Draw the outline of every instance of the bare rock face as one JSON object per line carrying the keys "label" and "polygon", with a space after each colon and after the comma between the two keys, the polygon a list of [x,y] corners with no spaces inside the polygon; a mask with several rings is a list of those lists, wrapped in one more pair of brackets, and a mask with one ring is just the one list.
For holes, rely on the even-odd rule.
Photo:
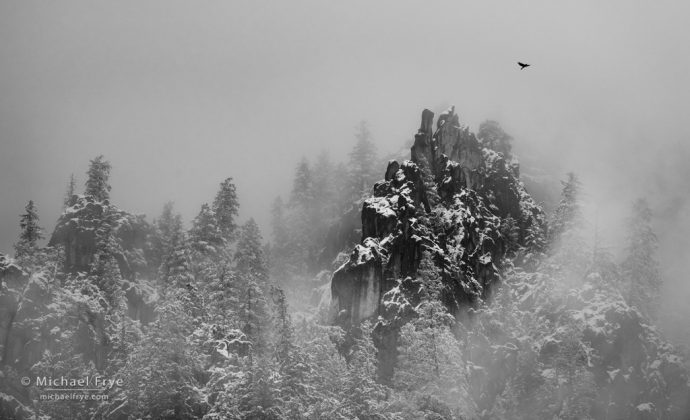
{"label": "bare rock face", "polygon": [[[421,123],[411,150],[411,160],[401,163],[390,161],[386,169],[384,179],[373,187],[373,196],[365,201],[362,208],[362,239],[352,252],[349,260],[334,273],[331,284],[331,313],[334,321],[344,326],[356,325],[364,319],[381,315],[390,322],[397,315],[391,309],[389,292],[403,283],[414,281],[422,256],[428,252],[442,274],[444,286],[442,300],[454,314],[458,315],[486,296],[498,276],[498,267],[506,249],[501,231],[503,219],[509,216],[516,222],[523,238],[525,229],[533,224],[544,225],[544,214],[525,191],[519,180],[516,163],[504,161],[501,155],[483,148],[468,128],[460,125],[458,116],[452,107],[438,118],[436,133],[432,132],[434,114],[428,110],[423,110]],[[429,196],[432,192],[440,198],[440,203],[430,203]]]}
{"label": "bare rock face", "polygon": [[333,276],[331,284],[332,292],[332,307],[338,320],[342,322],[347,322],[351,319],[360,320],[376,315],[382,290],[381,274],[383,257],[379,243],[374,239],[370,238],[362,244],[355,247],[347,264],[336,271]]}

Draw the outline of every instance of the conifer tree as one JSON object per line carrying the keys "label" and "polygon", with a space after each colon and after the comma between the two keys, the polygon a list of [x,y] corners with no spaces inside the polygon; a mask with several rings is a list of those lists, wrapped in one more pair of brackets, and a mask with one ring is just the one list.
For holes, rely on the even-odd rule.
{"label": "conifer tree", "polygon": [[477,135],[477,137],[484,146],[497,152],[502,154],[506,159],[510,159],[511,155],[512,143],[513,138],[505,132],[498,122],[493,120],[487,120],[481,123]]}
{"label": "conifer tree", "polygon": [[544,232],[536,218],[532,218],[530,223],[526,229],[524,242],[526,247],[531,250],[538,251],[538,252],[543,251],[546,245],[546,240],[544,236]]}
{"label": "conifer tree", "polygon": [[43,234],[43,230],[38,224],[39,219],[35,205],[32,199],[30,200],[25,207],[25,213],[21,215],[20,224],[21,230],[18,243],[15,246],[15,251],[18,258],[25,255],[29,255],[33,254],[37,247],[37,241],[44,238]]}
{"label": "conifer tree", "polygon": [[115,237],[115,215],[110,212],[106,211],[100,225],[96,230],[96,250],[91,268],[91,275],[95,277],[96,283],[106,296],[109,302],[112,306],[116,306],[116,303],[120,297],[122,277],[115,255],[120,252],[120,248]]}
{"label": "conifer tree", "polygon": [[217,224],[217,220],[214,213],[211,209],[208,204],[203,204],[199,213],[194,220],[190,233],[191,245],[195,250],[204,254],[215,254],[220,251],[225,243],[222,233]]}
{"label": "conifer tree", "polygon": [[290,205],[293,207],[298,207],[302,209],[309,208],[311,205],[313,198],[313,181],[312,170],[307,159],[303,157],[296,169],[290,200]]}
{"label": "conifer tree", "polygon": [[549,228],[549,239],[552,244],[559,239],[563,233],[579,226],[582,222],[581,207],[579,198],[581,185],[577,176],[572,172],[567,174],[567,181],[561,181],[563,187],[560,201],[554,212]]}
{"label": "conifer tree", "polygon": [[295,274],[305,275],[316,260],[316,250],[318,246],[316,239],[318,228],[316,221],[314,187],[314,181],[312,169],[308,161],[304,157],[297,167],[289,203],[290,249],[290,256],[291,264],[295,269]]}
{"label": "conifer tree", "polygon": [[155,321],[150,325],[144,338],[136,344],[120,374],[128,385],[124,388],[126,410],[135,418],[153,418],[182,419],[201,418],[208,409],[208,405],[202,392],[203,385],[200,381],[203,376],[202,358],[189,339],[195,328],[193,314],[185,298],[186,290],[174,289],[158,304],[156,310],[157,316]]}
{"label": "conifer tree", "polygon": [[377,158],[376,147],[372,140],[372,138],[368,123],[362,120],[356,128],[355,137],[357,140],[355,145],[349,155],[349,173],[350,187],[352,198],[356,200],[369,193],[371,188],[378,177],[378,171],[376,167]]}
{"label": "conifer tree", "polygon": [[260,284],[254,276],[246,275],[240,279],[244,285],[244,294],[243,305],[240,311],[240,317],[242,324],[241,330],[251,342],[250,359],[256,356],[262,356],[267,352],[269,343],[269,303],[266,297],[266,290],[264,285]]}
{"label": "conifer tree", "polygon": [[239,203],[236,192],[236,188],[232,178],[227,178],[220,184],[220,188],[214,200],[212,208],[215,214],[218,226],[221,231],[223,236],[226,241],[232,241],[236,228],[235,218],[238,216]]}
{"label": "conifer tree", "polygon": [[164,207],[160,217],[154,221],[156,242],[156,255],[158,259],[159,271],[162,280],[167,283],[168,277],[173,274],[182,265],[186,266],[186,254],[183,246],[185,239],[181,216],[173,211],[173,202],[167,202]]}
{"label": "conifer tree", "polygon": [[361,335],[355,341],[349,360],[349,368],[343,384],[343,404],[346,414],[345,418],[379,418],[382,410],[381,403],[386,397],[386,387],[377,382],[377,350],[373,342],[372,335],[373,327],[369,321],[365,321],[359,328]]}
{"label": "conifer tree", "polygon": [[235,259],[238,271],[241,275],[250,276],[257,280],[260,284],[264,284],[268,279],[268,270],[261,242],[262,240],[261,234],[258,226],[252,217],[242,226],[235,255]]}
{"label": "conifer tree", "polygon": [[271,225],[274,243],[274,249],[281,253],[287,245],[290,239],[287,225],[285,204],[280,196],[273,201],[271,208]]}
{"label": "conifer tree", "polygon": [[628,221],[628,237],[627,256],[623,264],[623,268],[628,284],[628,290],[622,291],[626,295],[630,305],[636,307],[645,315],[651,318],[655,317],[662,282],[659,270],[659,265],[656,259],[658,244],[657,238],[652,228],[652,212],[646,200],[638,199],[633,205],[632,214]]}
{"label": "conifer tree", "polygon": [[109,162],[105,160],[103,155],[99,155],[94,159],[90,161],[90,166],[87,172],[87,177],[85,194],[91,196],[96,200],[101,201],[109,199],[109,195],[111,188],[109,181],[111,166]]}
{"label": "conifer tree", "polygon": [[274,352],[279,372],[281,375],[281,395],[284,400],[295,402],[307,393],[305,382],[306,374],[306,366],[305,361],[297,346],[295,345],[293,328],[289,313],[285,293],[280,289],[276,289],[277,321],[277,338]]}
{"label": "conifer tree", "polygon": [[242,330],[253,343],[253,354],[262,354],[267,350],[269,306],[267,298],[268,289],[268,271],[261,243],[262,239],[258,226],[254,220],[250,219],[241,227],[235,255],[236,270],[244,291],[243,306],[241,315],[243,326]]}
{"label": "conifer tree", "polygon": [[73,198],[76,193],[76,180],[73,173],[72,175],[71,173],[63,202],[63,208],[67,208],[74,204]]}
{"label": "conifer tree", "polygon": [[181,232],[179,238],[174,241],[174,245],[171,249],[169,254],[165,256],[159,271],[161,279],[165,286],[183,287],[193,281],[193,277],[191,273],[189,249],[187,246],[184,232]]}

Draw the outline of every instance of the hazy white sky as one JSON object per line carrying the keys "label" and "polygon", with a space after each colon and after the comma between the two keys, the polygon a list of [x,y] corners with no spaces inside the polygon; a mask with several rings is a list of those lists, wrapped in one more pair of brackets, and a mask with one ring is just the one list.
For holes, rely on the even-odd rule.
{"label": "hazy white sky", "polygon": [[[9,252],[18,232],[18,217],[28,199],[36,200],[44,227],[53,228],[69,176],[73,171],[82,185],[89,159],[103,153],[112,163],[113,202],[125,209],[156,217],[166,200],[173,200],[188,222],[203,202],[210,201],[222,179],[231,175],[237,184],[243,218],[253,215],[262,225],[267,238],[268,205],[276,195],[289,189],[293,168],[302,155],[312,157],[325,148],[335,156],[344,155],[353,144],[353,128],[361,118],[369,120],[380,151],[395,151],[415,133],[423,107],[438,109],[454,103],[462,121],[474,128],[485,118],[498,119],[516,139],[518,149],[537,148],[560,172],[578,171],[594,202],[610,201],[625,207],[633,195],[649,195],[670,215],[688,221],[687,153],[690,130],[686,121],[690,94],[690,51],[687,2],[582,1],[428,2],[374,1],[209,1],[21,2],[0,1],[0,251]],[[604,212],[614,219],[622,217],[616,204]],[[528,70],[518,71],[517,59],[534,64]]]}

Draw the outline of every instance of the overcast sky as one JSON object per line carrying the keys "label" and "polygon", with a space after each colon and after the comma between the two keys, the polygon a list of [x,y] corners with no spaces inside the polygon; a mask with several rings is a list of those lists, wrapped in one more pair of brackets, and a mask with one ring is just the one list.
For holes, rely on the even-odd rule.
{"label": "overcast sky", "polygon": [[[581,174],[590,199],[600,205],[607,223],[621,219],[633,196],[649,196],[664,221],[685,222],[683,229],[662,227],[677,255],[687,254],[688,195],[688,105],[690,101],[690,51],[687,2],[576,1],[436,2],[366,1],[202,1],[40,2],[0,1],[0,251],[9,252],[18,232],[18,216],[29,198],[36,201],[44,227],[54,227],[70,172],[83,184],[89,159],[103,153],[112,164],[112,200],[123,209],[156,217],[166,200],[173,200],[188,222],[215,193],[222,179],[231,175],[237,184],[243,219],[254,215],[267,236],[268,207],[275,196],[289,189],[294,166],[301,156],[315,157],[321,149],[343,157],[353,144],[353,128],[362,118],[369,121],[380,152],[395,151],[415,134],[422,108],[440,109],[454,103],[462,121],[475,129],[484,118],[498,119],[515,138],[518,152],[536,152],[561,174],[571,170]],[[520,72],[516,64],[519,59],[533,66]]]}

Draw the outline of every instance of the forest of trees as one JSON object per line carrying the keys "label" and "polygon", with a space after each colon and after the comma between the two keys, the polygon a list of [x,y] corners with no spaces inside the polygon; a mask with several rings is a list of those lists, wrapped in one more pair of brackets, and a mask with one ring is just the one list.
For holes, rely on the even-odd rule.
{"label": "forest of trees", "polygon": [[[70,179],[64,205],[65,234],[44,247],[39,244],[45,236],[35,204],[29,200],[19,221],[21,230],[13,258],[0,256],[0,267],[17,266],[22,273],[19,284],[4,282],[0,292],[3,303],[11,302],[0,364],[0,418],[61,418],[264,419],[532,419],[641,418],[648,409],[652,418],[680,418],[688,410],[673,384],[660,375],[644,389],[629,390],[616,381],[633,362],[608,360],[614,356],[597,351],[596,337],[587,337],[591,302],[612,308],[600,325],[603,330],[617,323],[635,322],[635,337],[622,337],[617,344],[630,349],[641,341],[659,340],[653,326],[662,284],[656,255],[657,245],[649,203],[642,199],[633,203],[627,223],[628,241],[624,258],[619,263],[601,247],[589,243],[583,234],[582,187],[576,174],[568,174],[546,232],[531,226],[523,246],[514,241],[502,264],[502,280],[490,301],[479,304],[468,319],[454,318],[442,302],[442,271],[425,252],[416,275],[419,286],[415,316],[400,327],[393,375],[381,377],[373,318],[348,331],[328,323],[308,302],[314,289],[328,283],[321,273],[331,274],[360,236],[359,210],[386,166],[378,160],[370,129],[365,122],[356,128],[355,143],[347,163],[335,163],[327,153],[297,163],[290,196],[276,198],[272,207],[271,239],[263,236],[255,220],[238,220],[240,201],[232,178],[224,179],[187,228],[171,202],[151,224],[119,209],[109,201],[111,164],[101,155],[91,161],[82,195],[77,193],[73,175]],[[41,401],[39,386],[18,387],[20,376],[51,376],[122,378],[124,385],[104,391],[108,399],[93,401]],[[481,125],[479,139],[500,154],[511,154],[510,139],[494,121]],[[91,245],[72,251],[69,222],[88,229]],[[661,344],[646,345],[644,352],[672,360],[674,350]],[[506,219],[502,228],[506,238],[515,235],[515,220]],[[88,255],[88,265],[82,270],[78,256]],[[651,372],[656,359],[644,361],[647,370]],[[14,347],[7,338],[21,342],[21,348]],[[627,358],[639,357],[620,350]]]}

